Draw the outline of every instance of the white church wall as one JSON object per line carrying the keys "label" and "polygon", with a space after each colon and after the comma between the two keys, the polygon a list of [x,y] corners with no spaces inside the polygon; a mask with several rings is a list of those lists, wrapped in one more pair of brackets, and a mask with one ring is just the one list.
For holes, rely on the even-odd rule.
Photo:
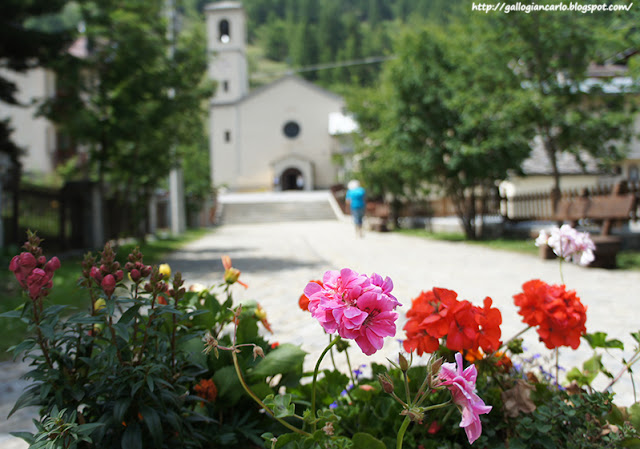
{"label": "white church wall", "polygon": [[239,137],[236,132],[237,127],[237,108],[233,105],[227,106],[218,106],[211,111],[210,134],[210,146],[215,149],[210,160],[213,185],[218,187],[223,186],[233,186],[240,173],[239,171],[241,163],[239,159],[240,154],[239,147]]}
{"label": "white church wall", "polygon": [[[335,182],[336,170],[330,161],[333,144],[332,138],[327,131],[328,113],[338,111],[344,106],[340,97],[325,92],[295,77],[288,77],[251,96],[241,104],[242,128],[241,134],[243,154],[243,173],[261,176],[260,183],[268,187],[280,173],[265,174],[264,168],[288,156],[295,155],[311,161],[314,165],[315,188],[326,188]],[[290,138],[285,135],[283,129],[288,121],[297,122],[301,130],[296,137]]]}

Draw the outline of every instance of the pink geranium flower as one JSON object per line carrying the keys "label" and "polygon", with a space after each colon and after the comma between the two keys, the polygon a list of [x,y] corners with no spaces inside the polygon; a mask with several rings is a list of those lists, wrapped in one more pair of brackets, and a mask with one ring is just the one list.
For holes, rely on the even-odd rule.
{"label": "pink geranium flower", "polygon": [[350,269],[346,268],[339,271],[328,271],[324,274],[322,285],[311,281],[305,288],[304,293],[309,300],[308,309],[319,322],[327,333],[337,333],[343,338],[355,340],[358,345],[366,355],[370,355],[382,348],[384,337],[395,335],[396,330],[395,323],[399,315],[392,310],[400,304],[391,293],[393,284],[390,278],[383,278],[376,274],[369,278]]}
{"label": "pink geranium flower", "polygon": [[461,409],[462,417],[460,427],[464,428],[468,439],[471,444],[481,435],[482,429],[481,423],[479,415],[489,413],[492,408],[491,406],[487,406],[475,392],[475,386],[477,375],[477,371],[475,366],[471,365],[463,371],[463,359],[461,353],[456,353],[455,357],[456,363],[443,363],[439,376],[441,381],[441,385],[446,386],[451,391],[453,402]]}
{"label": "pink geranium flower", "polygon": [[557,256],[580,265],[585,266],[591,263],[595,258],[593,251],[596,249],[595,245],[587,232],[579,232],[570,226],[565,224],[560,227],[553,227],[549,232],[542,230],[535,242],[538,247],[547,245],[552,248],[554,252]]}

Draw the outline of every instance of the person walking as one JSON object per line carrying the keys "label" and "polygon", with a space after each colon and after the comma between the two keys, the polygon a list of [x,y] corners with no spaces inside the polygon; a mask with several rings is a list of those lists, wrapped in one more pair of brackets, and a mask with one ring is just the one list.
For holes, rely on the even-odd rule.
{"label": "person walking", "polygon": [[355,224],[356,232],[357,237],[363,237],[363,219],[365,212],[365,207],[366,203],[365,201],[366,191],[357,180],[353,180],[348,183],[348,189],[345,200],[348,205]]}

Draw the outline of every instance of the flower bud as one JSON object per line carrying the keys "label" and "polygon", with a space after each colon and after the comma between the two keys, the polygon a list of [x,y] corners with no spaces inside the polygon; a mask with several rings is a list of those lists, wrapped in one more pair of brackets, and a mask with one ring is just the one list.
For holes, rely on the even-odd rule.
{"label": "flower bud", "polygon": [[253,348],[253,356],[254,360],[258,357],[264,358],[265,356],[263,349],[259,346],[255,345]]}
{"label": "flower bud", "polygon": [[135,268],[130,271],[130,278],[134,283],[138,283],[141,277],[141,275],[140,271]]}
{"label": "flower bud", "polygon": [[117,282],[118,282],[122,281],[123,277],[123,271],[121,270],[117,270],[115,274]]}
{"label": "flower bud", "polygon": [[393,383],[390,378],[386,375],[380,374],[378,374],[378,380],[381,385],[384,392],[388,394],[390,394],[394,392],[394,387]]}
{"label": "flower bud", "polygon": [[44,265],[46,262],[46,258],[43,254],[42,256],[38,257],[37,261],[38,265]]}
{"label": "flower bud", "polygon": [[399,354],[399,364],[400,368],[403,372],[407,372],[409,368],[409,364],[405,357],[400,353]]}
{"label": "flower bud", "polygon": [[443,363],[444,359],[440,356],[439,358],[432,362],[431,365],[431,374],[436,377],[439,373]]}
{"label": "flower bud", "polygon": [[102,276],[98,268],[94,266],[95,267],[92,267],[90,271],[90,275],[96,282],[100,283],[102,280]]}
{"label": "flower bud", "polygon": [[116,280],[114,276],[110,274],[107,274],[103,279],[101,283],[101,286],[107,297],[111,297],[115,289],[116,285]]}
{"label": "flower bud", "polygon": [[238,281],[238,279],[241,273],[237,268],[232,267],[224,271],[225,272],[224,277],[224,281],[228,284],[233,284]]}
{"label": "flower bud", "polygon": [[164,280],[168,280],[170,278],[171,274],[171,269],[169,265],[170,264],[162,264],[160,265],[159,266],[159,272],[162,276]]}

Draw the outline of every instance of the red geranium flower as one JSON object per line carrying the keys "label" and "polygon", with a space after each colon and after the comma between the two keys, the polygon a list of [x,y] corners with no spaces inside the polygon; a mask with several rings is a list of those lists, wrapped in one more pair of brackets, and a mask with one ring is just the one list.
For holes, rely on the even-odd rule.
{"label": "red geranium flower", "polygon": [[514,296],[514,304],[520,308],[519,312],[523,317],[523,322],[531,326],[537,326],[537,331],[540,339],[550,350],[562,346],[569,346],[576,350],[580,344],[580,338],[586,331],[586,308],[573,290],[567,291],[565,285],[549,285],[540,280],[533,280],[523,284],[523,292]]}
{"label": "red geranium flower", "polygon": [[486,352],[492,352],[499,347],[501,334],[500,327],[502,320],[500,312],[497,308],[492,308],[492,298],[485,298],[483,308],[472,305],[469,301],[458,301],[456,292],[441,288],[434,288],[430,291],[422,293],[412,301],[412,306],[407,315],[408,320],[404,328],[407,338],[403,344],[406,351],[411,352],[415,350],[420,355],[425,352],[433,352],[437,350],[441,343],[451,350],[460,352],[472,350],[477,350],[480,345]]}
{"label": "red geranium flower", "polygon": [[500,347],[500,343],[501,331],[500,326],[502,322],[501,312],[496,308],[492,308],[492,300],[489,296],[484,299],[484,308],[476,308],[476,314],[475,318],[480,327],[478,334],[478,345],[487,353],[495,351]]}

